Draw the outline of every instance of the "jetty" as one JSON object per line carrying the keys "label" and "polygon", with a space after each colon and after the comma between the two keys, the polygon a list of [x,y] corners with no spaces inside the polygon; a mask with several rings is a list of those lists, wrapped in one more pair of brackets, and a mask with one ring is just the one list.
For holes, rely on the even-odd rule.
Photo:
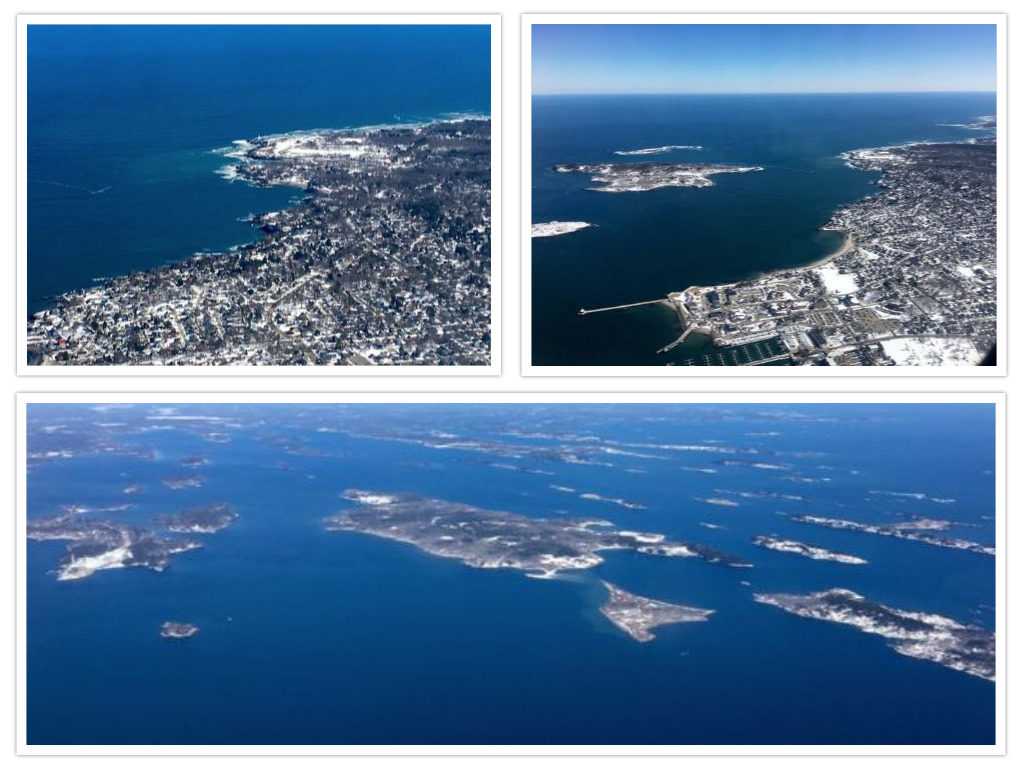
{"label": "jetty", "polygon": [[696,326],[690,326],[675,340],[671,342],[657,351],[656,354],[662,354],[671,350],[684,342],[693,331],[696,330]]}
{"label": "jetty", "polygon": [[666,299],[661,298],[653,300],[643,301],[625,304],[605,307],[590,309],[581,308],[578,313],[579,316],[584,316],[590,314],[630,308],[659,303],[664,303]]}

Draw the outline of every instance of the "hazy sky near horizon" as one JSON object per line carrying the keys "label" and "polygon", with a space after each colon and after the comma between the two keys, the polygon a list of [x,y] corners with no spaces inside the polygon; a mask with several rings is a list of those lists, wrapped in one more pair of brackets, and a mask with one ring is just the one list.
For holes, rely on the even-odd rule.
{"label": "hazy sky near horizon", "polygon": [[533,24],[532,29],[532,93],[678,93],[992,91],[996,89],[996,25],[929,25],[865,24],[860,25],[768,24],[689,24],[567,25]]}

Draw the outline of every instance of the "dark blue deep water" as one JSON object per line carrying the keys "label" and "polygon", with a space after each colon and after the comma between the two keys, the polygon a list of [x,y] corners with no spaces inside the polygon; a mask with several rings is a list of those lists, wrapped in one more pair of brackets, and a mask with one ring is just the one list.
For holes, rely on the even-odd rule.
{"label": "dark blue deep water", "polygon": [[[785,516],[808,513],[877,523],[922,516],[952,521],[950,535],[986,543],[994,542],[994,414],[992,405],[176,406],[28,406],[28,516],[52,515],[67,503],[96,508],[134,502],[130,510],[83,513],[152,527],[154,515],[222,500],[236,507],[240,519],[158,573],[138,568],[101,571],[80,581],[56,581],[63,542],[27,542],[28,743],[316,744],[523,743],[703,744],[992,744],[996,690],[991,682],[893,652],[882,639],[845,626],[799,618],[751,600],[751,591],[803,592],[843,586],[894,608],[938,613],[991,629],[994,625],[995,557],[802,524]],[[529,516],[599,516],[620,526],[707,544],[751,560],[753,569],[728,568],[698,560],[609,551],[596,570],[540,581],[510,570],[481,570],[423,553],[411,545],[323,529],[323,520],[348,505],[338,494],[348,487],[426,495]],[[601,578],[644,596],[716,610],[707,622],[661,627],[652,643],[636,643],[600,616]],[[775,534],[865,557],[869,565],[849,566],[760,549],[749,542],[757,534]],[[806,500],[738,498],[737,508],[715,507],[694,500],[736,491],[778,492]],[[744,449],[784,470],[721,464],[730,455],[692,448]],[[185,642],[162,640],[158,628],[165,619],[194,622],[202,631]],[[554,485],[641,502],[647,509],[628,509],[557,490]],[[206,479],[202,487],[173,491],[161,480],[193,471]],[[564,451],[575,451],[596,463],[567,463]],[[586,447],[619,445],[623,453],[594,452]],[[525,456],[526,447],[563,447],[558,450]],[[187,456],[206,459],[203,467],[183,468]],[[472,441],[489,449],[451,446]]]}
{"label": "dark blue deep water", "polygon": [[30,26],[28,30],[28,178],[28,311],[45,307],[47,296],[91,285],[96,280],[187,258],[199,250],[222,250],[255,237],[243,219],[248,213],[282,208],[299,190],[281,188],[264,190],[228,183],[214,174],[225,158],[211,152],[238,139],[289,131],[420,121],[453,113],[490,111],[490,29],[485,26],[266,26]]}
{"label": "dark blue deep water", "polygon": [[[532,240],[532,362],[537,365],[660,365],[693,357],[707,341],[696,337],[664,356],[654,352],[680,335],[675,313],[659,305],[579,317],[578,310],[660,298],[693,285],[741,280],[771,269],[805,265],[833,251],[842,238],[820,230],[834,210],[875,192],[877,175],[847,168],[838,155],[847,150],[917,141],[962,141],[992,133],[943,124],[970,124],[979,116],[996,114],[995,94],[908,94],[534,96],[532,106],[532,221],[587,221],[597,226],[573,234]],[[554,173],[554,164],[612,162],[722,163],[765,167],[765,171],[715,176],[712,188],[666,188],[640,193],[595,193],[587,175]],[[704,148],[643,156],[621,156],[614,152],[672,145],[700,146]]]}

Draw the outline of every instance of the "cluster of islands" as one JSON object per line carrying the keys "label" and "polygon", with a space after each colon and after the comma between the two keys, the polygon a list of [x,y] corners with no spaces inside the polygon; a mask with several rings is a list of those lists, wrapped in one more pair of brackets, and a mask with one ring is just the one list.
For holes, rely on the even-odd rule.
{"label": "cluster of islands", "polygon": [[[170,566],[172,557],[201,548],[202,544],[193,539],[163,535],[154,529],[93,516],[95,512],[123,511],[132,505],[119,505],[119,508],[93,509],[71,506],[52,516],[28,518],[27,539],[38,541],[69,541],[56,576],[57,581],[78,581],[103,570],[138,567],[161,572]],[[153,520],[154,525],[172,534],[213,534],[229,527],[239,516],[229,504],[219,502],[208,505],[155,516]],[[196,625],[168,620],[160,628],[161,637],[172,639],[186,639],[200,631]]]}
{"label": "cluster of islands", "polygon": [[164,267],[117,278],[53,298],[53,307],[34,314],[28,321],[27,350],[29,364],[100,365],[486,365],[491,361],[490,121],[479,117],[423,124],[348,131],[316,131],[239,140],[228,152],[223,177],[259,186],[284,185],[303,189],[303,199],[291,208],[250,217],[261,238],[225,253],[205,254]]}
{"label": "cluster of islands", "polygon": [[[432,555],[457,559],[474,568],[512,568],[537,578],[550,578],[562,571],[591,569],[604,562],[598,552],[603,550],[626,549],[644,554],[675,557],[700,557],[710,562],[733,566],[750,566],[744,561],[701,544],[668,541],[663,534],[614,529],[609,521],[594,519],[543,519],[474,507],[437,499],[350,489],[342,497],[359,505],[327,519],[327,530],[357,532],[411,544]],[[632,594],[604,580],[609,600],[599,609],[606,618],[638,642],[654,640],[653,629],[661,625],[705,620],[713,611],[677,605]]]}
{"label": "cluster of islands", "polygon": [[[30,518],[26,527],[29,540],[53,540],[70,542],[57,575],[58,580],[78,580],[108,568],[142,567],[160,572],[169,566],[172,556],[201,548],[201,544],[193,539],[161,536],[156,530],[109,519],[95,517],[92,513],[102,511],[123,511],[127,506],[97,510],[73,506],[65,508],[56,515]],[[156,526],[168,532],[211,534],[223,530],[239,517],[230,505],[219,502],[201,507],[185,509],[177,513],[158,515],[152,520]]]}
{"label": "cluster of islands", "polygon": [[91,515],[83,515],[78,510],[70,509],[53,516],[29,518],[27,529],[28,539],[37,541],[52,540],[69,542],[61,565],[57,572],[57,579],[63,581],[83,579],[101,570],[114,568],[141,567],[160,572],[168,567],[173,556],[200,548],[202,544],[190,539],[162,537],[154,530],[116,521],[95,518]]}
{"label": "cluster of islands", "polygon": [[[862,571],[870,563],[854,547],[840,550],[790,536],[761,533],[723,547],[668,535],[643,522],[651,513],[648,503],[567,484],[558,474],[588,466],[603,475],[704,453],[709,471],[729,471],[741,477],[792,475],[813,482],[828,480],[810,472],[836,471],[815,452],[770,449],[762,442],[777,431],[751,432],[753,444],[712,440],[703,443],[610,438],[591,431],[530,431],[515,423],[490,431],[486,437],[422,428],[406,421],[381,419],[369,413],[363,418],[329,425],[317,419],[312,435],[349,434],[364,440],[392,442],[466,456],[466,460],[497,469],[556,477],[536,489],[613,507],[621,522],[568,513],[524,514],[388,489],[343,491],[343,508],[321,520],[325,534],[367,536],[403,544],[433,556],[453,560],[472,568],[511,570],[535,579],[558,579],[572,574],[573,580],[600,584],[605,596],[598,612],[631,639],[644,643],[655,640],[659,626],[720,621],[715,604],[694,606],[659,595],[634,593],[606,578],[605,555],[616,551],[632,556],[689,559],[696,568],[711,566],[742,569],[736,584],[749,589],[758,571],[740,549],[746,545],[771,552],[770,558],[804,558],[822,573]],[[224,501],[151,513],[146,524],[130,512],[140,496],[148,498],[147,485],[130,475],[118,478],[116,502],[65,506],[56,513],[28,518],[28,539],[68,543],[54,576],[69,586],[103,571],[132,568],[164,572],[176,557],[203,547],[202,538],[223,532],[240,517],[232,503]],[[995,645],[993,632],[943,615],[910,611],[878,603],[846,588],[793,594],[761,589],[750,593],[755,602],[802,617],[846,625],[886,638],[896,652],[990,680],[995,676]],[[288,455],[340,461],[345,456],[313,447],[308,441],[233,417],[190,416],[170,407],[146,413],[131,426],[103,413],[82,430],[59,424],[32,433],[29,446],[34,466],[92,455],[124,455],[153,462],[154,454],[135,441],[121,443],[113,436],[131,428],[133,436],[172,429],[205,441],[224,442],[226,433],[250,429],[259,441]],[[950,530],[967,523],[901,512],[887,522],[861,522],[816,514],[777,513],[786,521],[852,533],[851,545],[865,534],[962,551],[967,557],[995,555],[995,547],[950,536]],[[719,487],[699,500],[716,509],[715,522],[698,521],[712,539],[754,500],[805,507],[823,500],[781,491]],[[882,488],[865,490],[866,501],[894,506],[957,504],[946,495]],[[206,493],[203,474],[170,474],[156,484],[167,498]],[[171,619],[160,627],[161,637],[180,641],[198,634],[199,625]],[[177,462],[195,470],[210,463],[204,456],[192,455]],[[770,422],[791,420],[786,413],[766,412],[759,417]],[[683,582],[675,594],[687,593]]]}
{"label": "cluster of islands", "polygon": [[[562,571],[591,569],[602,563],[599,550],[628,549],[645,554],[675,556],[700,556],[709,561],[734,566],[750,566],[743,559],[696,544],[667,541],[663,534],[616,530],[609,521],[565,518],[555,520],[529,517],[419,496],[350,489],[342,497],[356,505],[326,520],[327,530],[360,533],[403,542],[440,557],[454,558],[474,568],[514,568],[531,576],[549,578]],[[806,595],[756,593],[754,600],[805,617],[845,624],[894,640],[893,647],[900,653],[988,679],[994,679],[995,646],[993,633],[937,615],[904,611],[875,603],[851,591],[838,588]],[[602,581],[608,595],[600,613],[637,642],[652,641],[657,626],[708,620],[715,611],[671,603],[631,593],[607,581]],[[866,565],[865,559],[777,537],[758,536],[754,544],[780,552],[844,564]]]}
{"label": "cluster of islands", "polygon": [[[938,366],[974,365],[983,361],[996,346],[996,144],[994,138],[975,138],[962,142],[929,143],[851,150],[840,156],[851,168],[881,174],[878,193],[837,210],[821,230],[842,234],[842,243],[832,254],[806,267],[777,270],[747,279],[717,285],[693,286],[647,302],[642,296],[620,307],[581,309],[579,315],[661,301],[676,313],[682,331],[676,340],[656,351],[666,353],[697,333],[709,337],[717,348],[740,350],[763,344],[774,353],[735,358],[738,364]],[[759,167],[641,162],[555,165],[555,172],[589,174],[597,192],[644,192],[666,186],[705,188],[713,185],[712,174],[765,170]],[[565,235],[594,225],[586,221],[534,223],[533,237]],[[974,130],[995,128],[994,118],[987,116],[959,127]],[[643,155],[678,149],[681,145],[616,153]]]}

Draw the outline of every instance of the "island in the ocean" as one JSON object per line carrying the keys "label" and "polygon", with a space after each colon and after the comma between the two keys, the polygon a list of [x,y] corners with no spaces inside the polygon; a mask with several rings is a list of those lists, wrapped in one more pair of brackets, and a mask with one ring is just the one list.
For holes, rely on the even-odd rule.
{"label": "island in the ocean", "polygon": [[55,306],[33,315],[28,321],[27,350],[29,364],[100,365],[371,365],[375,364],[484,365],[490,361],[491,140],[489,119],[466,118],[415,125],[343,131],[318,131],[263,137],[234,143],[221,176],[259,186],[288,185],[305,191],[301,201],[289,209],[250,217],[261,239],[225,253],[205,254],[161,268],[125,276],[57,297]]}
{"label": "island in the ocean", "polygon": [[501,511],[489,510],[449,501],[407,494],[396,494],[350,489],[342,496],[357,505],[327,519],[326,528],[332,531],[351,531],[409,543],[433,555],[457,559],[475,568],[513,568],[538,577],[550,577],[562,571],[592,568],[604,561],[598,553],[604,550],[630,550],[649,555],[702,558],[708,561],[733,566],[748,566],[746,561],[703,545],[669,540],[662,534],[617,530],[608,521],[586,518],[537,518]]}
{"label": "island in the ocean", "polygon": [[581,221],[550,221],[552,222],[536,223],[532,224],[531,233],[532,238],[552,237],[567,234],[594,226],[590,223]]}
{"label": "island in the ocean", "polygon": [[663,154],[676,151],[698,151],[704,148],[699,145],[664,145],[664,146],[645,148],[630,150],[616,150],[614,154],[622,156],[645,156]]}
{"label": "island in the ocean", "polygon": [[238,514],[229,504],[219,502],[201,507],[184,510],[178,513],[169,515],[162,515],[155,518],[156,522],[170,531],[181,533],[215,533],[227,527],[237,519]]}
{"label": "island in the ocean", "polygon": [[727,499],[719,497],[694,497],[694,500],[709,505],[728,508],[735,508],[741,506],[737,502]]}
{"label": "island in the ocean", "polygon": [[927,531],[947,530],[953,526],[950,521],[925,518],[887,523],[865,523],[843,519],[825,517],[813,515],[800,515],[789,518],[795,521],[834,529],[852,531],[884,536],[927,544],[934,546],[963,550],[993,556],[997,553],[995,547],[968,540],[952,537],[936,535]]}
{"label": "island in the ocean", "polygon": [[884,636],[892,648],[903,655],[935,662],[949,668],[994,681],[996,670],[994,633],[980,628],[966,625],[945,616],[900,610],[876,603],[855,592],[844,589],[832,589],[805,595],[795,594],[754,594],[756,602],[778,607],[795,615],[854,626],[864,632]]}
{"label": "island in the ocean", "polygon": [[652,630],[659,626],[687,622],[705,621],[715,611],[696,608],[656,600],[629,593],[604,580],[608,595],[607,601],[600,609],[601,613],[616,626],[638,642],[648,642],[656,638]]}
{"label": "island in the ocean", "polygon": [[67,581],[85,578],[100,570],[129,567],[142,567],[161,572],[168,567],[172,556],[199,548],[200,544],[192,540],[160,538],[148,529],[103,519],[92,519],[73,512],[65,512],[54,516],[30,518],[27,522],[27,539],[40,541],[54,540],[70,542],[57,574],[57,580]]}
{"label": "island in the ocean", "polygon": [[191,637],[199,632],[199,627],[193,624],[181,622],[167,621],[161,625],[161,637],[171,639],[183,639]]}
{"label": "island in the ocean", "polygon": [[201,487],[205,481],[204,477],[200,475],[175,475],[163,479],[163,484],[171,490],[181,490]]}
{"label": "island in the ocean", "polygon": [[591,181],[603,185],[589,188],[593,191],[614,193],[629,192],[642,192],[664,187],[694,187],[701,188],[715,186],[711,176],[718,174],[760,171],[764,169],[756,166],[740,166],[716,164],[630,163],[606,164],[558,164],[553,169],[560,173],[582,173],[590,175]]}
{"label": "island in the ocean", "polygon": [[752,542],[757,546],[775,551],[800,555],[811,559],[828,561],[846,564],[860,565],[867,564],[867,560],[856,556],[832,551],[825,548],[817,547],[793,540],[782,539],[774,536],[759,535],[752,538]]}

